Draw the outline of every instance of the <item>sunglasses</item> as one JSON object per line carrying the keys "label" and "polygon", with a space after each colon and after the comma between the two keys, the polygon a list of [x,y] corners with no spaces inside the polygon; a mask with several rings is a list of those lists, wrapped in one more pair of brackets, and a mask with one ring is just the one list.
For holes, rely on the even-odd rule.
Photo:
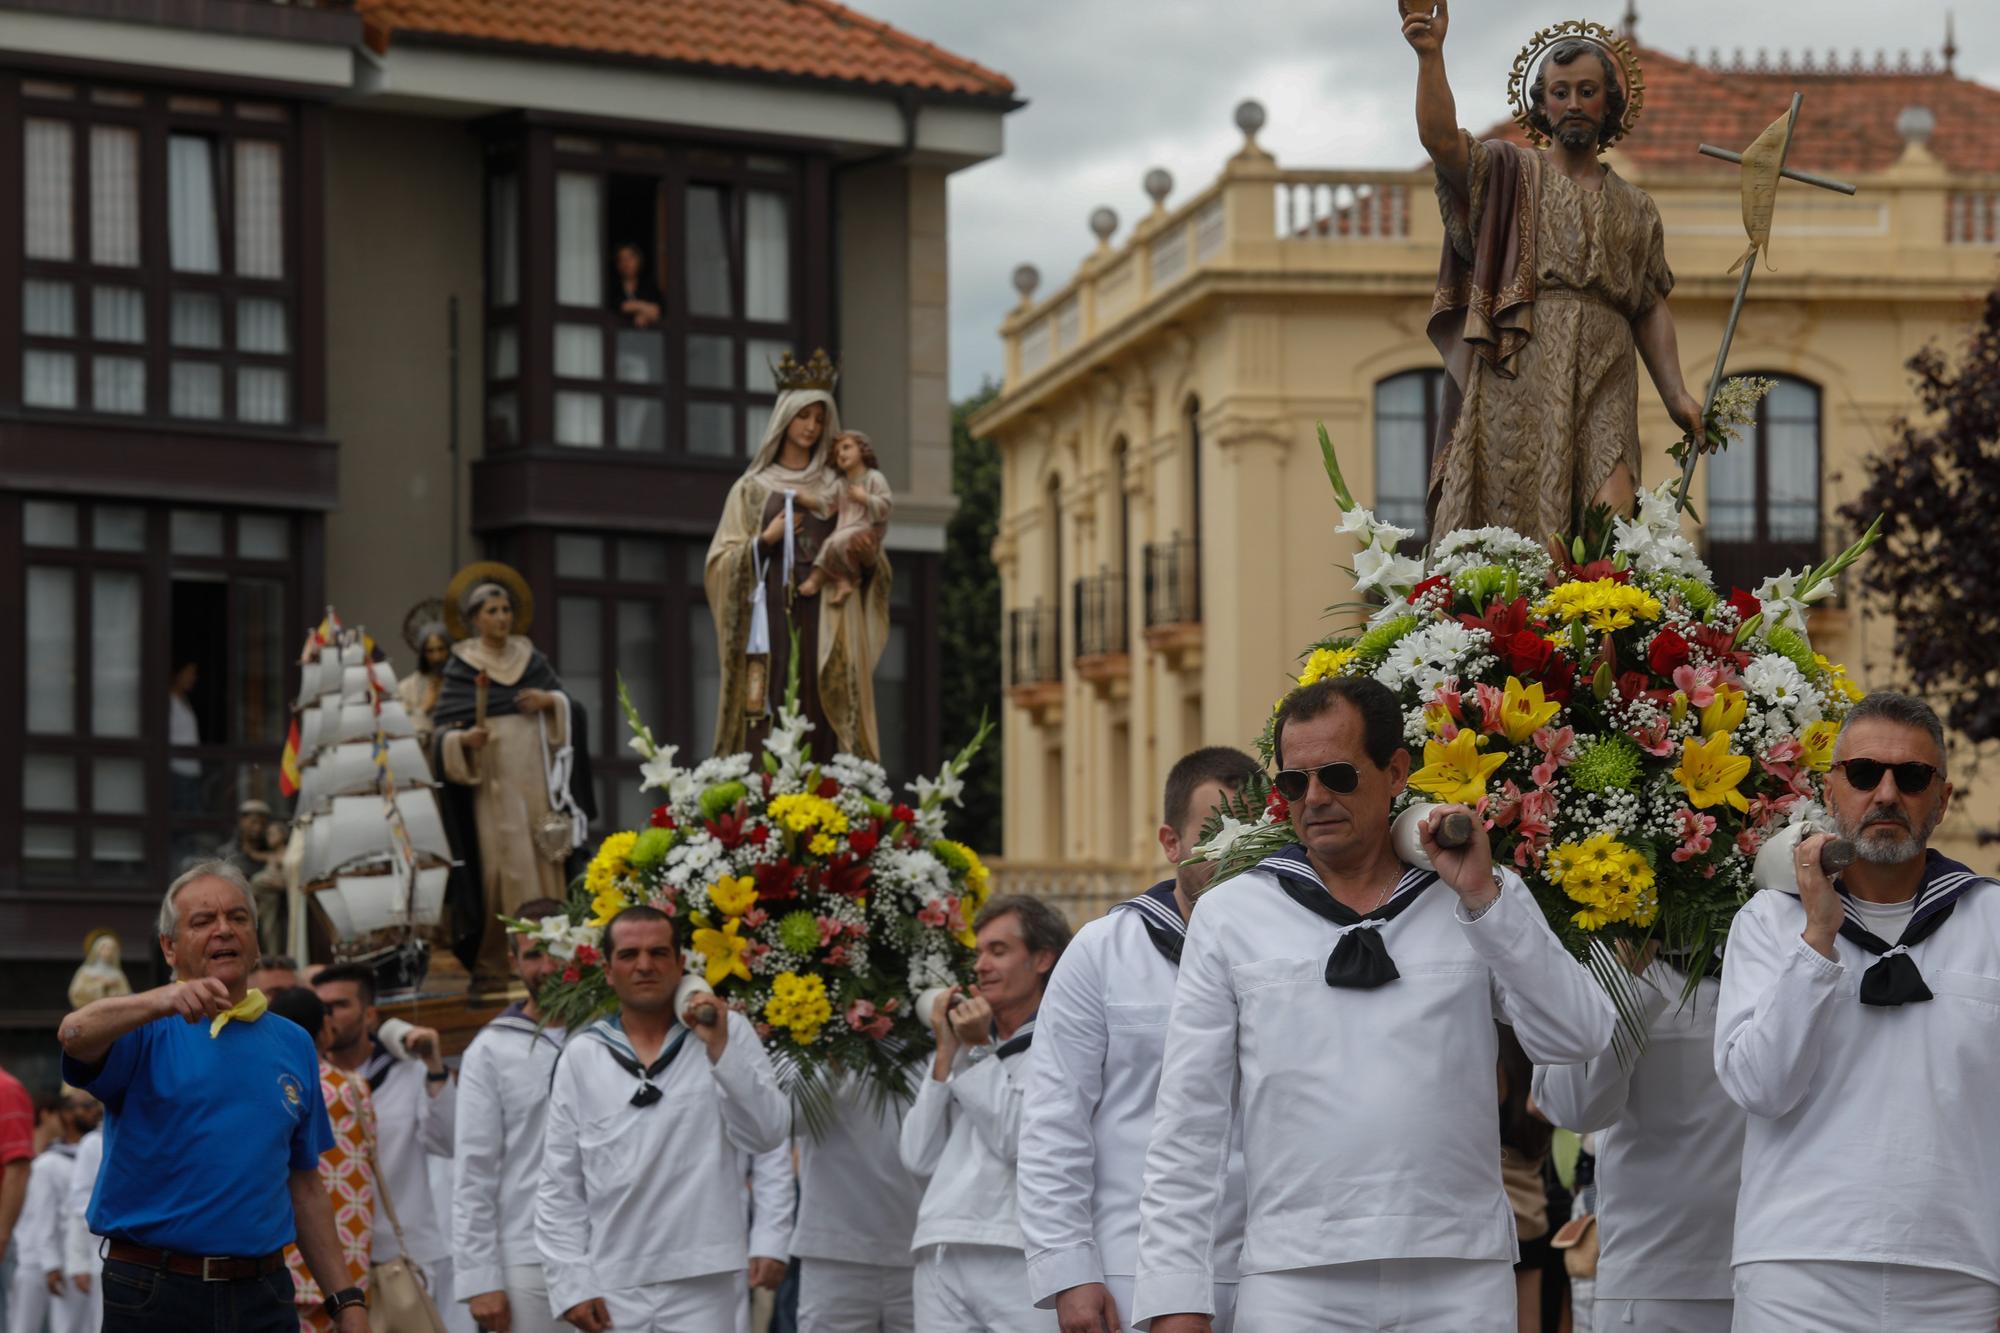
{"label": "sunglasses", "polygon": [[1872,791],[1879,785],[1885,772],[1893,773],[1898,790],[1905,795],[1917,795],[1927,790],[1937,778],[1938,770],[1935,766],[1913,761],[1894,763],[1869,758],[1856,758],[1837,762],[1832,766],[1841,770],[1848,783],[1859,791]]}
{"label": "sunglasses", "polygon": [[1301,801],[1306,796],[1311,779],[1315,774],[1324,788],[1332,793],[1345,794],[1355,792],[1359,781],[1359,771],[1355,765],[1343,761],[1330,763],[1311,770],[1299,769],[1285,769],[1277,772],[1273,781],[1274,788],[1289,802]]}

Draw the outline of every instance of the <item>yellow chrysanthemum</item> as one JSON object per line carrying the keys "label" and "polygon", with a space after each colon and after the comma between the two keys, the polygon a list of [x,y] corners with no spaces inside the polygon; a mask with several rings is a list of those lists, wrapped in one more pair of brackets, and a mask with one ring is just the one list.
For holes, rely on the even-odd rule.
{"label": "yellow chrysanthemum", "polygon": [[1704,741],[1684,740],[1682,763],[1670,774],[1687,794],[1690,804],[1697,809],[1705,809],[1725,802],[1738,811],[1747,811],[1748,800],[1737,788],[1751,770],[1751,758],[1731,753],[1727,734],[1717,733]]}
{"label": "yellow chrysanthemum", "polygon": [[726,917],[740,917],[757,903],[757,890],[754,876],[733,877],[725,874],[708,890],[710,902]]}
{"label": "yellow chrysanthemum", "polygon": [[814,829],[833,835],[846,833],[849,828],[847,818],[831,801],[815,794],[791,793],[775,797],[766,809],[769,817],[794,834],[802,834]]}
{"label": "yellow chrysanthemum", "polygon": [[1804,761],[1808,768],[1816,772],[1827,772],[1831,766],[1834,747],[1839,731],[1839,725],[1829,720],[1822,720],[1809,725],[1800,736]]}
{"label": "yellow chrysanthemum", "polygon": [[764,1021],[772,1026],[786,1029],[796,1044],[808,1045],[817,1039],[823,1026],[831,1019],[832,1009],[823,980],[817,975],[799,975],[785,971],[774,978],[771,996],[766,1002],[763,1013]]}
{"label": "yellow chrysanthemum", "polygon": [[622,909],[637,900],[627,888],[636,886],[628,859],[638,837],[637,833],[626,831],[608,835],[586,869],[585,888],[592,895],[593,923],[601,925]]}
{"label": "yellow chrysanthemum", "polygon": [[1607,925],[1629,922],[1643,927],[1651,924],[1658,911],[1655,871],[1642,854],[1605,833],[1597,833],[1579,843],[1566,843],[1550,849],[1544,862],[1544,876],[1579,906],[1571,920],[1583,930],[1594,931]]}
{"label": "yellow chrysanthemum", "polygon": [[1546,700],[1543,686],[1539,683],[1524,687],[1518,678],[1510,676],[1505,684],[1501,714],[1501,726],[1509,741],[1517,745],[1527,741],[1559,713],[1561,706],[1559,702]]}
{"label": "yellow chrysanthemum", "polygon": [[1487,778],[1505,762],[1506,754],[1481,755],[1478,750],[1479,737],[1469,729],[1460,731],[1451,742],[1426,741],[1423,767],[1409,777],[1408,784],[1435,797],[1439,802],[1471,804],[1485,796]]}
{"label": "yellow chrysanthemum", "polygon": [[818,833],[809,841],[808,848],[811,854],[823,857],[830,856],[836,851],[838,844],[836,839],[832,835],[825,833]]}
{"label": "yellow chrysanthemum", "polygon": [[692,948],[703,956],[705,963],[704,974],[709,987],[717,986],[724,978],[733,976],[747,982],[752,979],[744,956],[751,942],[739,936],[740,919],[732,918],[725,922],[721,930],[710,928],[697,929],[692,936]]}
{"label": "yellow chrysanthemum", "polygon": [[1297,679],[1301,687],[1312,685],[1323,679],[1336,675],[1357,656],[1356,649],[1349,647],[1340,649],[1328,648],[1315,649],[1309,656]]}
{"label": "yellow chrysanthemum", "polygon": [[1627,628],[1639,620],[1656,620],[1662,612],[1660,601],[1642,588],[1607,578],[1589,582],[1573,581],[1557,586],[1534,610],[1538,616],[1554,616],[1566,623],[1585,619],[1592,628],[1605,632]]}

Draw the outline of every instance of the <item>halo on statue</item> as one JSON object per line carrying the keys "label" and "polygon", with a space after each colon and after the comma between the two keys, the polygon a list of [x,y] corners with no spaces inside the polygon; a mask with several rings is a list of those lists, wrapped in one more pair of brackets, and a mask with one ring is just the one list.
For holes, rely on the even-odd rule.
{"label": "halo on statue", "polygon": [[416,603],[407,613],[403,623],[402,636],[406,644],[421,657],[423,649],[422,635],[427,626],[448,622],[443,598],[431,597]]}
{"label": "halo on statue", "polygon": [[448,632],[455,641],[472,637],[474,632],[464,621],[460,605],[468,592],[479,583],[495,583],[507,589],[514,603],[513,635],[526,636],[532,624],[534,609],[533,596],[524,577],[510,565],[496,561],[480,561],[468,565],[455,574],[446,590],[443,602],[443,618]]}
{"label": "halo on statue", "polygon": [[1507,94],[1515,121],[1535,148],[1546,147],[1550,141],[1548,134],[1534,124],[1534,110],[1528,96],[1542,58],[1553,48],[1565,41],[1580,40],[1601,47],[1620,72],[1627,104],[1616,132],[1600,146],[1600,152],[1628,135],[1636,125],[1644,108],[1645,90],[1643,69],[1631,44],[1606,25],[1574,18],[1537,31],[1517,56],[1509,76]]}
{"label": "halo on statue", "polygon": [[83,942],[83,958],[88,961],[95,946],[100,939],[109,938],[114,948],[122,954],[122,942],[116,932],[108,928],[96,928],[87,933]]}

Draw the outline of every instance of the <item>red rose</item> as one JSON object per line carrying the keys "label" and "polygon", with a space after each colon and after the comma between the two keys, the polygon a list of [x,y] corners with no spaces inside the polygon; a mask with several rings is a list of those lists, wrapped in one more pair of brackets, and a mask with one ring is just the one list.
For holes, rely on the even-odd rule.
{"label": "red rose", "polygon": [[1686,640],[1672,629],[1663,629],[1656,636],[1650,646],[1648,660],[1653,673],[1659,677],[1670,678],[1675,669],[1688,663],[1690,656],[1689,646]]}
{"label": "red rose", "polygon": [[872,828],[852,831],[848,837],[849,848],[856,857],[865,858],[872,854],[879,842],[879,834]]}
{"label": "red rose", "polygon": [[1530,682],[1545,669],[1554,653],[1554,646],[1541,635],[1529,630],[1520,630],[1501,639],[1496,638],[1494,646],[1506,665],[1509,674]]}
{"label": "red rose", "polygon": [[669,813],[669,807],[665,805],[654,807],[649,818],[650,827],[672,830],[677,825]]}
{"label": "red rose", "polygon": [[836,797],[841,789],[837,781],[829,777],[822,779],[816,790],[816,794],[821,798],[830,800]]}
{"label": "red rose", "polygon": [[1739,587],[1732,587],[1726,603],[1738,613],[1739,623],[1745,622],[1761,613],[1761,602],[1755,595]]}
{"label": "red rose", "polygon": [[1267,794],[1266,807],[1267,812],[1275,822],[1286,822],[1289,817],[1289,802],[1274,788]]}
{"label": "red rose", "polygon": [[899,803],[892,808],[891,816],[894,821],[906,824],[914,823],[916,816],[916,812],[906,804]]}
{"label": "red rose", "polygon": [[562,980],[567,983],[574,983],[580,980],[581,974],[575,963],[567,966],[562,974]]}
{"label": "red rose", "polygon": [[748,840],[754,845],[763,846],[768,840],[770,831],[768,825],[757,825],[751,829],[747,835]]}
{"label": "red rose", "polygon": [[579,945],[576,951],[575,958],[576,963],[587,966],[598,964],[601,960],[601,956],[594,947],[587,945]]}

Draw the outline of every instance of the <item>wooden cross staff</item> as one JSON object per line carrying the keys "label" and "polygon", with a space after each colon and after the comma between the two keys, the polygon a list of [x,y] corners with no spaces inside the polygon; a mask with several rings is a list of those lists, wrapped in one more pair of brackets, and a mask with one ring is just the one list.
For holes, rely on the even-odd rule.
{"label": "wooden cross staff", "polygon": [[1676,493],[1676,510],[1688,509],[1695,466],[1706,442],[1707,419],[1724,379],[1727,358],[1742,313],[1759,251],[1767,252],[1779,178],[1788,179],[1851,196],[1858,192],[1855,185],[1815,174],[1789,169],[1785,163],[1803,100],[1803,95],[1795,92],[1787,115],[1774,122],[1743,154],[1701,143],[1699,153],[1743,166],[1743,212],[1750,245],[1738,262],[1742,272],[1703,403],[1703,417],[1694,442],[1682,461],[1682,473]]}

